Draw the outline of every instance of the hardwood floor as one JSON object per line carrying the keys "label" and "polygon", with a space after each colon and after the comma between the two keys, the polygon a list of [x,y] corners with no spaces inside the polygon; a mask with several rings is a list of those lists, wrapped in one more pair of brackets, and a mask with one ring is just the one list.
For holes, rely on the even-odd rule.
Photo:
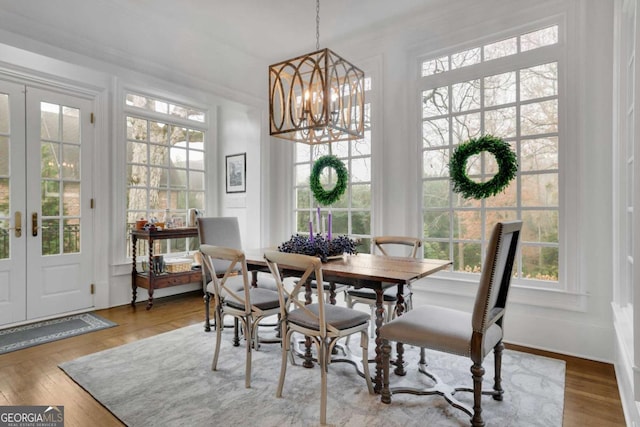
{"label": "hardwood floor", "polygon": [[[98,314],[117,323],[116,327],[29,348],[0,356],[0,405],[64,405],[66,427],[103,426],[115,426],[122,425],[114,416],[67,376],[57,365],[64,361],[189,325],[204,322],[202,298],[198,292],[156,300],[152,310],[145,311],[145,303],[139,303],[135,309],[127,305],[98,311]],[[508,348],[560,359],[566,360],[565,401],[563,427],[610,426],[625,426],[613,365],[516,346],[508,344]]]}

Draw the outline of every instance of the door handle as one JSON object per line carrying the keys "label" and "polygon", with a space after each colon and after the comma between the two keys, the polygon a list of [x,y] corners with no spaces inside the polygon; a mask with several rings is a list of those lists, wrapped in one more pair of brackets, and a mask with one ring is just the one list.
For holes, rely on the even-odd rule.
{"label": "door handle", "polygon": [[34,236],[34,237],[38,235],[38,214],[37,212],[33,212],[32,215],[32,236]]}
{"label": "door handle", "polygon": [[15,237],[19,238],[22,234],[21,213],[22,212],[16,211],[14,215],[14,219],[15,227],[12,227],[8,229],[10,230],[14,230],[15,234]]}

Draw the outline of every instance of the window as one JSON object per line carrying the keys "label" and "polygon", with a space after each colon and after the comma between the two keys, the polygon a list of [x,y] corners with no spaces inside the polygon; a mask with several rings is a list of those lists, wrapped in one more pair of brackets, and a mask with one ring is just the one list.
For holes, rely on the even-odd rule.
{"label": "window", "polygon": [[[454,272],[479,273],[492,227],[497,221],[519,219],[524,221],[520,251],[513,273],[519,278],[551,283],[559,281],[559,154],[558,85],[559,57],[556,49],[540,49],[558,44],[558,26],[552,26],[460,51],[420,62],[420,96],[421,108],[424,255],[428,258],[452,259]],[[452,153],[460,143],[489,133],[507,141],[517,155],[519,170],[517,176],[501,194],[482,200],[466,199],[451,190],[448,165]],[[470,158],[467,163],[467,174],[478,182],[487,181],[498,171],[495,159],[487,152]],[[497,59],[509,57],[509,61],[496,65]]]}
{"label": "window", "polygon": [[[372,187],[371,160],[372,156],[371,133],[371,104],[367,97],[367,92],[371,92],[371,78],[365,78],[365,129],[364,139],[315,145],[295,144],[294,185],[294,202],[295,228],[294,233],[309,234],[309,222],[318,205],[310,192],[309,179],[314,161],[320,157],[329,154],[333,154],[343,161],[349,172],[349,181],[345,193],[331,208],[333,225],[332,230],[334,235],[347,235],[352,238],[359,239],[358,252],[365,253],[370,252],[371,224],[371,201]],[[321,176],[321,181],[326,189],[331,189],[335,184],[335,174],[331,168],[325,168]],[[326,218],[329,211],[329,207],[321,207],[321,215]],[[314,233],[319,231],[314,229]]]}
{"label": "window", "polygon": [[[130,93],[125,96],[127,187],[126,211],[127,221],[127,243],[130,231],[138,218],[163,220],[167,210],[172,219],[184,223],[188,208],[205,209],[205,177],[206,173],[204,163],[206,135],[205,119],[206,115],[204,111],[170,102],[165,100]],[[186,251],[187,239],[159,241],[158,253]]]}

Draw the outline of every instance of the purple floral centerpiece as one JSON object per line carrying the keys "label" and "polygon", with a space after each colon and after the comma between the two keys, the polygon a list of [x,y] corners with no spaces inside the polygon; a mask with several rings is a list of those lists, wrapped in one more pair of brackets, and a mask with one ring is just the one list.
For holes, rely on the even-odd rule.
{"label": "purple floral centerpiece", "polygon": [[277,247],[280,252],[293,253],[320,257],[322,262],[327,262],[329,257],[340,256],[345,253],[350,254],[356,254],[356,241],[346,236],[337,236],[329,240],[321,234],[317,234],[311,239],[307,236],[297,234],[292,236],[289,240]]}

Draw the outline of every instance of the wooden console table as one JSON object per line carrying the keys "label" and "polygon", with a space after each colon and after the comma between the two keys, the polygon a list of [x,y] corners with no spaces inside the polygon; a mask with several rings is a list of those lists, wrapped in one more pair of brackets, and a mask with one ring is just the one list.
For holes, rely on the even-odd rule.
{"label": "wooden console table", "polygon": [[[153,305],[153,297],[154,289],[158,289],[202,281],[202,274],[201,270],[192,270],[184,272],[156,274],[154,270],[153,255],[153,244],[155,240],[184,238],[193,237],[198,238],[198,230],[196,227],[184,228],[167,229],[159,231],[135,230],[131,231],[132,251],[133,255],[132,266],[132,298],[131,305],[134,306],[137,298],[137,287],[147,288],[149,297],[146,309],[149,310]],[[148,272],[138,272],[136,256],[138,239],[148,240],[148,263],[149,267]]]}

